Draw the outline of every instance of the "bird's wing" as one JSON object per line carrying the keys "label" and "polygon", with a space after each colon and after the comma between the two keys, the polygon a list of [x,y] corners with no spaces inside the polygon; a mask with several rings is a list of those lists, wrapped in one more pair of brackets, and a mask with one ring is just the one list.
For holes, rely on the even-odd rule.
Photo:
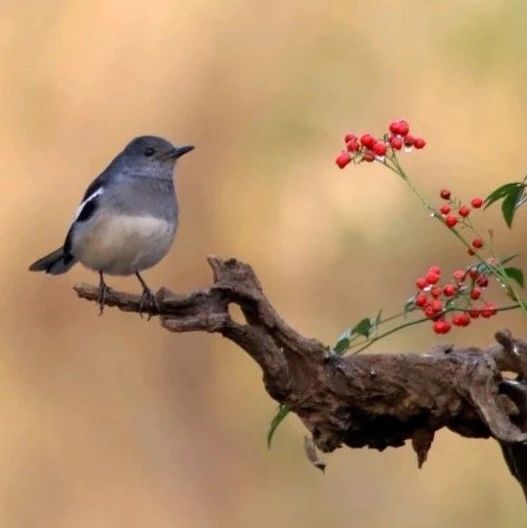
{"label": "bird's wing", "polygon": [[110,166],[92,181],[90,185],[87,188],[81,201],[84,202],[91,196],[98,191],[108,186],[110,182],[111,176]]}
{"label": "bird's wing", "polygon": [[74,216],[73,223],[82,222],[86,221],[92,216],[100,201],[100,197],[104,192],[105,189],[104,186],[99,186],[90,193],[86,193]]}
{"label": "bird's wing", "polygon": [[67,234],[64,245],[64,254],[66,258],[71,256],[72,239],[75,229],[82,223],[86,222],[91,218],[92,218],[100,204],[101,198],[105,190],[104,180],[100,177],[99,177],[89,186],[74,216],[73,221]]}

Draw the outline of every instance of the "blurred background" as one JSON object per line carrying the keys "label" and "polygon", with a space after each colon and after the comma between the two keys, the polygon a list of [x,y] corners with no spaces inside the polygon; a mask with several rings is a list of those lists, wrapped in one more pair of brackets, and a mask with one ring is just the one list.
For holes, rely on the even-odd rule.
{"label": "blurred background", "polygon": [[[521,490],[508,473],[495,442],[468,440],[445,431],[438,434],[425,467],[419,472],[411,447],[383,452],[342,449],[325,458],[329,465],[324,476],[306,462],[302,446],[303,429],[296,417],[289,417],[268,452],[264,437],[277,405],[265,393],[257,367],[242,351],[215,335],[171,335],[152,322],[110,309],[101,318],[95,305],[77,299],[71,287],[80,281],[96,283],[96,275],[77,266],[67,275],[52,277],[25,271],[31,262],[62,243],[67,226],[88,183],[132,137],[149,132],[198,147],[180,162],[177,181],[183,217],[174,249],[162,263],[144,276],[149,284],[182,292],[210,284],[206,255],[235,256],[253,264],[278,311],[300,331],[330,344],[345,327],[383,307],[386,313],[397,311],[412,293],[415,278],[434,263],[450,271],[470,261],[445,230],[430,220],[398,178],[374,165],[339,171],[333,163],[345,131],[381,133],[391,119],[404,117],[429,143],[422,153],[403,156],[406,168],[432,202],[442,186],[467,199],[525,175],[527,124],[526,2],[392,0],[379,2],[341,0],[272,2],[151,0],[141,1],[3,0],[0,5],[1,114],[2,172],[0,179],[1,308],[0,329],[0,526],[10,527],[316,527],[488,527],[517,525],[525,509]],[[427,324],[380,342],[374,351],[423,351],[438,341],[487,345],[495,329],[505,326],[525,335],[525,324],[517,314],[508,313],[437,339]],[[480,228],[495,227],[498,252],[505,254],[524,249],[527,235],[527,211],[520,212],[511,233],[495,211],[478,217]],[[139,292],[134,279],[112,279],[111,286]]]}

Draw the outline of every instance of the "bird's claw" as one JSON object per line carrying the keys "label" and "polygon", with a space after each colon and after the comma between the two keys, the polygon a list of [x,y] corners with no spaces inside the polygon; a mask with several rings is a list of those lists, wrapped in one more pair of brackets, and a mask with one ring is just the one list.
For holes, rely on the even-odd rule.
{"label": "bird's claw", "polygon": [[154,311],[160,314],[160,307],[157,299],[155,294],[148,288],[144,288],[141,297],[139,308],[139,314],[142,319],[143,317],[143,311],[146,307],[148,309],[148,313],[147,322],[151,319],[154,314]]}
{"label": "bird's claw", "polygon": [[97,301],[98,306],[99,304],[99,316],[103,315],[104,309],[106,303],[106,299],[107,295],[110,290],[110,289],[104,282],[99,285],[99,295]]}

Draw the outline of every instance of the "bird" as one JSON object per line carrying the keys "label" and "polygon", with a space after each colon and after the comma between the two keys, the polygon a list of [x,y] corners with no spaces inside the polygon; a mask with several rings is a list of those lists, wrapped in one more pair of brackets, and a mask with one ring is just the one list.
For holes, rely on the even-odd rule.
{"label": "bird", "polygon": [[130,141],[101,174],[96,177],[86,190],[61,247],[39,259],[29,266],[29,270],[58,275],[65,273],[78,262],[99,274],[99,315],[103,313],[106,298],[110,289],[105,280],[105,275],[124,276],[136,275],[142,287],[140,314],[147,303],[152,303],[159,314],[159,308],[156,298],[142,277],[141,272],[154,266],[167,254],[174,240],[178,226],[179,208],[173,177],[177,161],[180,157],[194,149],[192,145],[174,145],[165,139],[155,136],[140,136]]}

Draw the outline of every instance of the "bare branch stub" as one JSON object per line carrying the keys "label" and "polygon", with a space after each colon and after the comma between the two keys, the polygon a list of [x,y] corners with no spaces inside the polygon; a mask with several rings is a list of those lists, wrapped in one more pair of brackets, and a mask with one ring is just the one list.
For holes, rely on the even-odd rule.
{"label": "bare branch stub", "polygon": [[[465,437],[495,438],[504,446],[521,446],[522,457],[527,428],[527,342],[513,339],[506,330],[496,333],[497,344],[486,349],[438,347],[426,354],[367,354],[342,357],[331,356],[327,347],[317,340],[304,337],[287,324],[268,301],[252,268],[239,260],[210,257],[208,261],[213,271],[213,285],[181,296],[162,288],[157,294],[162,327],[174,332],[201,331],[219,333],[245,350],[261,366],[266,389],[271,396],[297,414],[311,433],[316,446],[326,453],[342,446],[375,448],[398,447],[411,440],[421,465],[426,458],[435,432],[444,426]],[[106,303],[126,311],[139,312],[141,296],[110,291]],[[74,288],[80,297],[94,301],[98,298],[98,287],[79,285]],[[239,306],[245,317],[245,323],[235,322],[229,314],[229,306],[233,303]],[[504,370],[514,372],[518,379],[508,380],[501,375]]]}

